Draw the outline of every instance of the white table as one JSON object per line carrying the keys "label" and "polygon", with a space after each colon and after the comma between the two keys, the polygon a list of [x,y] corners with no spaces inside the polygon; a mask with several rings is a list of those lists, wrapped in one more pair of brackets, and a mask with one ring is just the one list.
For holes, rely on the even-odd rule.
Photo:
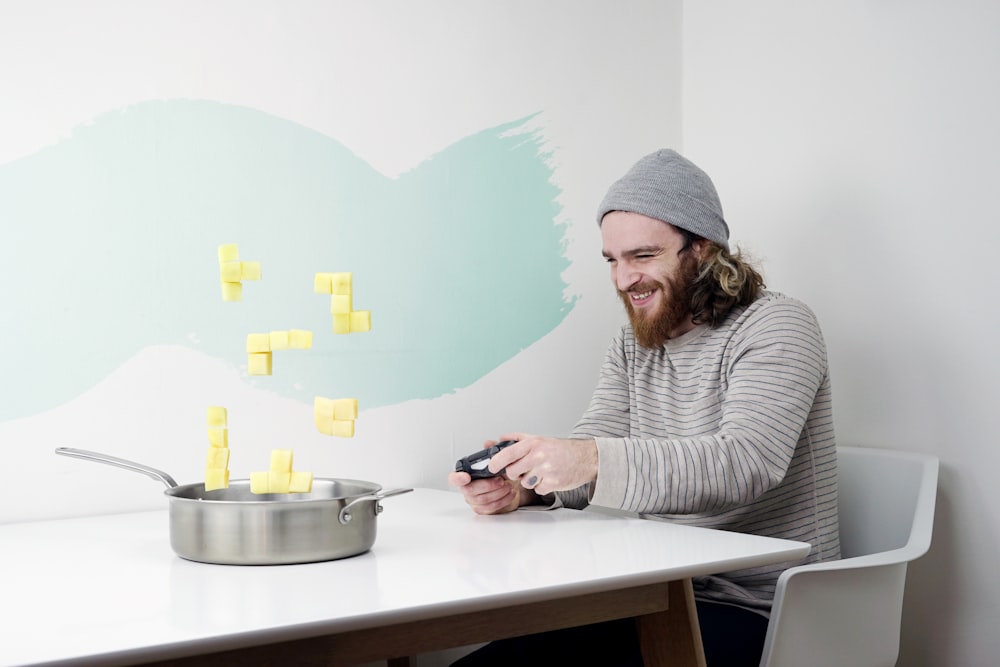
{"label": "white table", "polygon": [[810,550],[808,544],[564,509],[483,517],[472,514],[458,493],[417,488],[413,493],[385,499],[373,550],[359,556],[325,563],[277,566],[222,566],[185,561],[170,549],[168,512],[162,511],[0,525],[0,665],[69,664],[122,665],[161,660],[175,665],[322,664],[352,664],[386,658],[393,664],[406,664],[399,656],[618,617],[637,616],[648,664],[659,664],[664,652],[698,665],[701,648],[691,604],[690,577],[802,558]]}

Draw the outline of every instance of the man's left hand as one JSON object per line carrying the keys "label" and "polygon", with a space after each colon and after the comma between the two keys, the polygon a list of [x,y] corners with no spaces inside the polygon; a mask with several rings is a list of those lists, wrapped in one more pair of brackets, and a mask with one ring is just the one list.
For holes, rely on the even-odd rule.
{"label": "man's left hand", "polygon": [[598,468],[598,453],[596,443],[593,439],[562,439],[523,433],[509,433],[501,436],[500,440],[516,440],[517,443],[508,447],[493,457],[490,463],[490,470],[497,471],[506,468],[506,476],[512,480],[518,480],[522,486],[540,495],[573,489],[596,480]]}

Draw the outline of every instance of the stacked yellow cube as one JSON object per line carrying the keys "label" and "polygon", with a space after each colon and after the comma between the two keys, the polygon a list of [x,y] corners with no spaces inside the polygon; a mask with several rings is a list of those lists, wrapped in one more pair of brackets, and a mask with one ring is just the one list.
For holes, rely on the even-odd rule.
{"label": "stacked yellow cube", "polygon": [[228,430],[227,411],[225,407],[213,406],[208,408],[207,415],[208,436],[210,445],[206,461],[205,482],[205,490],[209,491],[229,487],[229,472],[228,467],[230,451],[228,444]]}
{"label": "stacked yellow cube", "polygon": [[237,244],[227,244],[218,246],[218,257],[223,301],[242,301],[242,282],[248,280],[260,280],[262,275],[261,263],[256,261],[240,261]]}
{"label": "stacked yellow cube", "polygon": [[294,349],[310,349],[312,345],[313,333],[307,330],[292,329],[287,331],[275,331],[268,333],[253,333],[247,335],[248,375],[272,375],[272,352],[277,350]]}
{"label": "stacked yellow cube", "polygon": [[344,437],[354,437],[354,424],[358,414],[358,403],[356,398],[332,399],[317,396],[314,400],[314,421],[317,428],[320,432],[326,435]]}
{"label": "stacked yellow cube", "polygon": [[250,478],[251,492],[255,494],[276,493],[308,493],[312,491],[313,473],[309,472],[294,471],[292,466],[293,462],[293,451],[288,449],[276,449],[271,451],[270,470],[263,472],[252,472]]}
{"label": "stacked yellow cube", "polygon": [[352,273],[348,272],[340,273],[316,273],[314,279],[314,292],[319,293],[331,294],[331,312],[333,320],[333,333],[342,334],[371,331],[371,316],[370,311],[353,311],[353,298]]}

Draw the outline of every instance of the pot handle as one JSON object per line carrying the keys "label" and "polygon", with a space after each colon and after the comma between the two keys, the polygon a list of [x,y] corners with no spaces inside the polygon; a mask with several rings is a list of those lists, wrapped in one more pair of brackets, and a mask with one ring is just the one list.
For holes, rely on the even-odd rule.
{"label": "pot handle", "polygon": [[386,491],[381,491],[371,494],[355,498],[341,509],[339,515],[340,524],[347,525],[352,519],[350,508],[358,503],[368,501],[375,501],[375,515],[381,513],[382,507],[378,502],[387,497],[398,495],[413,491],[413,488],[399,488]]}
{"label": "pot handle", "polygon": [[98,462],[144,474],[165,484],[169,489],[177,486],[175,480],[168,474],[155,468],[131,461],[93,451],[66,447],[59,447],[55,449],[56,454]]}

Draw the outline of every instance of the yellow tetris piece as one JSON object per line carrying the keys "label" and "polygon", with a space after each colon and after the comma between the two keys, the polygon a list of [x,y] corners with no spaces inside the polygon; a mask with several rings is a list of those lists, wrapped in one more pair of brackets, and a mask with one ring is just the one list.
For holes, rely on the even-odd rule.
{"label": "yellow tetris piece", "polygon": [[331,273],[331,293],[337,295],[352,295],[352,272]]}
{"label": "yellow tetris piece", "polygon": [[314,415],[317,419],[320,418],[333,419],[335,408],[334,406],[335,400],[318,396],[314,398]]}
{"label": "yellow tetris piece", "polygon": [[271,339],[270,334],[264,333],[252,333],[247,335],[247,339],[246,348],[248,353],[256,353],[267,352],[271,350]]}
{"label": "yellow tetris piece", "polygon": [[269,345],[271,350],[284,350],[289,348],[289,331],[272,331],[269,335]]}
{"label": "yellow tetris piece", "polygon": [[332,283],[333,273],[316,273],[314,277],[314,292],[319,293],[332,294]]}
{"label": "yellow tetris piece", "polygon": [[214,448],[228,448],[228,429],[224,427],[210,427],[208,430],[209,443]]}
{"label": "yellow tetris piece", "polygon": [[217,447],[213,446],[208,449],[206,460],[206,469],[224,469],[228,468],[230,456],[230,449],[227,447]]}
{"label": "yellow tetris piece", "polygon": [[276,449],[271,452],[270,466],[269,470],[273,472],[291,472],[293,461],[293,450],[287,449]]}
{"label": "yellow tetris piece", "polygon": [[250,475],[250,484],[251,492],[255,494],[262,494],[269,493],[270,486],[269,483],[269,472],[252,472]]}
{"label": "yellow tetris piece", "polygon": [[217,254],[220,264],[226,262],[238,260],[238,248],[237,244],[225,244],[218,246]]}
{"label": "yellow tetris piece", "polygon": [[292,471],[290,479],[289,490],[290,493],[308,493],[312,491],[313,477],[313,473],[309,472]]}
{"label": "yellow tetris piece", "polygon": [[272,352],[261,352],[259,353],[252,353],[248,354],[248,375],[272,375]]}
{"label": "yellow tetris piece", "polygon": [[353,420],[357,419],[358,411],[358,403],[356,398],[346,398],[342,399],[337,399],[333,401],[333,419],[338,420]]}
{"label": "yellow tetris piece", "polygon": [[225,407],[217,406],[210,406],[207,410],[207,425],[211,427],[223,427],[227,426],[227,410]]}
{"label": "yellow tetris piece", "polygon": [[352,333],[357,332],[368,332],[371,328],[371,316],[370,311],[354,311],[350,313],[350,330]]}
{"label": "yellow tetris piece", "polygon": [[239,263],[240,265],[240,274],[242,280],[260,280],[262,276],[261,262],[257,261],[243,261]]}
{"label": "yellow tetris piece", "polygon": [[222,292],[222,297],[224,301],[231,301],[229,302],[241,301],[242,295],[242,283],[238,282],[221,282]]}
{"label": "yellow tetris piece", "polygon": [[313,335],[311,331],[292,329],[289,333],[289,347],[293,349],[310,349],[312,346]]}
{"label": "yellow tetris piece", "polygon": [[234,283],[239,283],[242,279],[241,261],[228,261],[220,263],[220,277],[223,282]]}
{"label": "yellow tetris piece", "polygon": [[331,435],[339,437],[350,438],[354,436],[355,432],[355,420],[332,420],[332,431]]}
{"label": "yellow tetris piece", "polygon": [[350,326],[351,320],[351,314],[333,314],[333,333],[338,334],[348,334],[351,330]]}
{"label": "yellow tetris piece", "polygon": [[354,437],[354,420],[337,420],[321,416],[314,416],[314,422],[318,430],[325,435],[343,437]]}
{"label": "yellow tetris piece", "polygon": [[282,472],[270,471],[267,473],[268,477],[268,485],[270,493],[289,493],[292,472]]}
{"label": "yellow tetris piece", "polygon": [[204,488],[208,491],[225,488],[229,487],[229,471],[222,469],[206,469]]}
{"label": "yellow tetris piece", "polygon": [[333,421],[332,417],[314,412],[314,424],[319,432],[325,435],[333,435],[332,431],[333,427]]}
{"label": "yellow tetris piece", "polygon": [[350,294],[344,295],[335,294],[331,296],[331,314],[349,314],[352,309],[352,297]]}

